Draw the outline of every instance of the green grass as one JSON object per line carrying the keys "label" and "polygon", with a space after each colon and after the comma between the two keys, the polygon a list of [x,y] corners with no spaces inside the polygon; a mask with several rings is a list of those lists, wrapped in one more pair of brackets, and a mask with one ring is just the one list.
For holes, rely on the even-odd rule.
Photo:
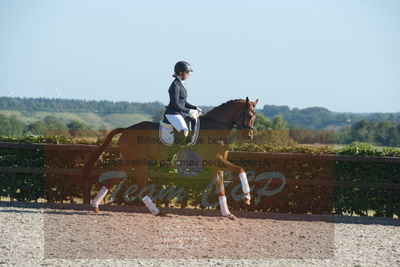
{"label": "green grass", "polygon": [[100,127],[108,129],[112,129],[120,127],[127,127],[142,121],[149,120],[151,121],[152,119],[151,115],[145,114],[123,114],[121,113],[105,114],[90,112],[47,112],[37,111],[31,112],[8,110],[0,110],[0,113],[9,116],[14,115],[21,121],[26,124],[32,123],[38,120],[41,120],[47,116],[53,116],[57,118],[64,123],[66,123],[72,120],[76,120],[87,124],[96,129],[99,129]]}
{"label": "green grass", "polygon": [[125,127],[141,122],[142,121],[150,120],[149,121],[153,120],[151,116],[146,114],[119,114],[115,113],[113,114],[105,115],[103,118],[105,123],[113,127],[110,128]]}

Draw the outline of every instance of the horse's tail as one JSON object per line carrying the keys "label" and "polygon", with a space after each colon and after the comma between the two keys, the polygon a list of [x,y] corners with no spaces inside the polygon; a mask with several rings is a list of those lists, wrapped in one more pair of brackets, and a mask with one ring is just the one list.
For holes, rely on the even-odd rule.
{"label": "horse's tail", "polygon": [[82,184],[85,183],[90,176],[90,174],[96,162],[99,158],[103,151],[108,147],[111,142],[112,138],[116,135],[123,132],[126,129],[122,128],[117,128],[113,130],[106,136],[106,137],[102,145],[97,148],[87,159],[84,164],[84,168],[82,180]]}

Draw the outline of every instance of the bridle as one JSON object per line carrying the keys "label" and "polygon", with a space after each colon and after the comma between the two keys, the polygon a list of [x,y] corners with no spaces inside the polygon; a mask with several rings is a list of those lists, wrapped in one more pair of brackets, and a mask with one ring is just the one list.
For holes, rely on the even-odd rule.
{"label": "bridle", "polygon": [[[223,122],[209,117],[205,114],[203,117],[208,120],[211,121],[212,121],[225,125],[229,126],[232,128],[234,128],[240,130],[244,129],[253,130],[253,127],[245,124],[245,117],[247,112],[249,108],[249,107],[246,102],[245,105],[245,106],[243,111],[230,123]],[[241,116],[240,121],[241,119],[241,126],[239,126],[238,121],[240,116]]]}
{"label": "bridle", "polygon": [[236,124],[236,128],[239,130],[244,129],[248,129],[253,130],[253,127],[250,126],[245,124],[245,117],[247,112],[249,108],[249,107],[246,102],[245,105],[244,109],[241,114],[242,115],[238,115],[241,116],[241,126],[238,125],[237,120],[234,120],[233,125],[235,126]]}

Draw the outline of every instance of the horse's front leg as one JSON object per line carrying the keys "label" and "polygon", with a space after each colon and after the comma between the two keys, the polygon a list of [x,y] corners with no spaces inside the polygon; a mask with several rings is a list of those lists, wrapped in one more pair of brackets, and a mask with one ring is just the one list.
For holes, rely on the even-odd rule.
{"label": "horse's front leg", "polygon": [[251,196],[250,193],[250,189],[248,181],[246,172],[243,168],[232,163],[227,160],[227,152],[225,153],[217,159],[221,162],[219,162],[223,168],[229,170],[229,171],[239,173],[239,178],[242,186],[242,190],[245,195],[243,201],[248,205],[250,205]]}
{"label": "horse's front leg", "polygon": [[227,217],[232,220],[236,219],[236,217],[232,214],[231,214],[227,205],[227,200],[225,195],[224,184],[223,175],[223,171],[221,170],[219,171],[217,171],[216,178],[216,185],[219,198],[220,209],[222,214],[222,216]]}

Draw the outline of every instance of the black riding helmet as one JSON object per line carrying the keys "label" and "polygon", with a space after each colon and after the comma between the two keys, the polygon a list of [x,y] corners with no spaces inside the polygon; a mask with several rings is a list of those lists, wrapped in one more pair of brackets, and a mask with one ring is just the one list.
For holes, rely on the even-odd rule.
{"label": "black riding helmet", "polygon": [[174,69],[175,74],[179,74],[181,72],[193,72],[193,71],[189,63],[185,61],[180,61],[175,64]]}

